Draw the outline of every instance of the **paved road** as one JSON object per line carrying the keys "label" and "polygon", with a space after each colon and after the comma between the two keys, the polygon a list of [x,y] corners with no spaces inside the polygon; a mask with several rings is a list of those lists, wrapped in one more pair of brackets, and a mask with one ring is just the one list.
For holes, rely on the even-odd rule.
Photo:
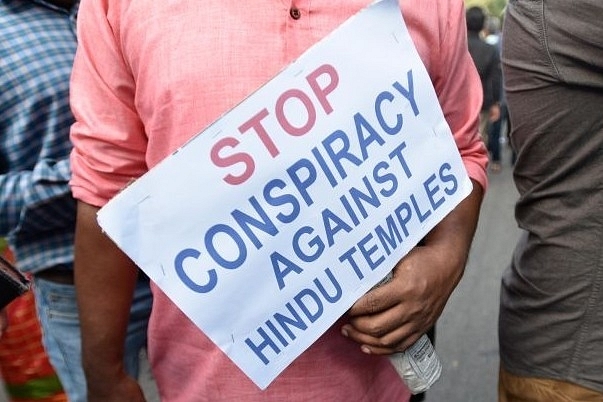
{"label": "paved road", "polygon": [[[453,294],[437,326],[436,349],[443,363],[443,371],[440,379],[427,394],[426,402],[496,402],[496,394],[498,363],[497,320],[500,277],[508,262],[518,233],[513,217],[513,207],[517,194],[512,182],[511,169],[507,158],[501,173],[490,175],[490,188],[485,199],[477,232],[464,278]],[[141,381],[149,402],[160,402],[144,358]],[[0,402],[8,401],[0,386]]]}

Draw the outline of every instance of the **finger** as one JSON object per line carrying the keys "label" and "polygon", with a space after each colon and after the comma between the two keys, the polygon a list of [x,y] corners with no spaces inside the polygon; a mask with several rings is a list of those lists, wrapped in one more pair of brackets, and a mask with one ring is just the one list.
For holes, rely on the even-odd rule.
{"label": "finger", "polygon": [[356,301],[353,306],[349,309],[348,314],[351,316],[361,316],[378,314],[398,304],[400,302],[394,297],[392,297],[394,293],[392,290],[393,286],[391,282],[379,287],[372,289]]}
{"label": "finger", "polygon": [[351,317],[348,324],[345,328],[353,339],[360,343],[365,342],[375,346],[394,347],[404,335],[405,327],[413,328],[417,325],[412,323],[412,321],[403,315],[400,308],[390,309],[382,313],[374,315],[366,316]]}
{"label": "finger", "polygon": [[393,353],[403,351],[419,338],[420,334],[416,331],[412,331],[412,324],[407,324],[392,331],[380,337],[376,337],[366,333],[359,331],[351,325],[344,325],[342,328],[343,335],[359,344],[359,346],[363,353],[380,355]]}
{"label": "finger", "polygon": [[393,330],[405,323],[398,319],[396,322],[389,318],[387,313],[369,316],[359,316],[350,318],[348,325],[349,325],[356,331],[371,337],[378,338],[382,337]]}

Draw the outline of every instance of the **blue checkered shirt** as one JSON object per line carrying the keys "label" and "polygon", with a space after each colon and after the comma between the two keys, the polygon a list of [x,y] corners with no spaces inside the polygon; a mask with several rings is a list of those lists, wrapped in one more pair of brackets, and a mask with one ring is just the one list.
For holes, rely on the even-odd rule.
{"label": "blue checkered shirt", "polygon": [[61,264],[72,265],[75,215],[75,203],[68,184],[70,173],[69,156],[71,148],[69,130],[73,120],[69,105],[69,80],[76,47],[75,19],[77,5],[70,12],[38,0],[0,0],[0,236],[6,236],[13,251],[20,269],[27,272],[35,272]]}

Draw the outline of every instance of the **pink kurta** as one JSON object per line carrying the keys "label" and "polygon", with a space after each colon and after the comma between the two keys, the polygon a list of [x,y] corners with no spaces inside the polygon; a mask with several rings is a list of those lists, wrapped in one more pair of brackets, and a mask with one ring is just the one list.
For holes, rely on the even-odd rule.
{"label": "pink kurta", "polygon": [[[73,126],[72,187],[75,198],[101,207],[132,179],[141,175],[272,77],[309,47],[371,1],[367,0],[328,1],[324,0],[258,0],[251,2],[228,0],[190,0],[150,1],[88,0],[81,4],[78,20],[79,47],[74,66],[71,91],[72,107],[78,123]],[[261,391],[205,336],[181,312],[159,289],[155,288],[155,301],[149,329],[149,348],[152,367],[164,402],[217,401],[405,401],[409,393],[386,358],[362,354],[358,345],[340,335],[338,323],[289,366],[265,391]],[[470,176],[486,187],[487,154],[477,130],[482,96],[479,78],[467,50],[463,1],[459,0],[402,0],[403,15],[420,54],[431,76],[441,104]],[[291,2],[299,11],[299,19],[294,19]]]}

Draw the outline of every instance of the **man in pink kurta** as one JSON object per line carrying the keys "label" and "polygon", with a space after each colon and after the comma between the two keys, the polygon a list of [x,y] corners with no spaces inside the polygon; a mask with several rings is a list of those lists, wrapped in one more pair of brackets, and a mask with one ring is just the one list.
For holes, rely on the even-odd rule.
{"label": "man in pink kurta", "polygon": [[[327,1],[323,0],[259,0],[247,3],[233,0],[199,1],[83,0],[78,17],[79,46],[73,70],[71,100],[76,122],[72,129],[72,191],[79,201],[75,268],[82,323],[84,363],[87,375],[90,401],[144,401],[138,383],[124,374],[120,356],[123,336],[135,273],[131,262],[102,233],[95,220],[96,211],[132,180],[136,179],[251,93],[348,18],[369,4],[370,0]],[[259,389],[155,286],[154,303],[149,330],[149,355],[162,401],[367,401],[407,401],[409,392],[387,359],[387,354],[405,349],[434,323],[462,275],[486,184],[487,154],[477,130],[482,93],[479,78],[467,50],[463,1],[459,0],[401,0],[401,9],[413,40],[428,71],[475,190],[425,238],[424,245],[414,250],[398,264],[394,280],[357,302],[348,313],[285,370],[264,392]]]}

